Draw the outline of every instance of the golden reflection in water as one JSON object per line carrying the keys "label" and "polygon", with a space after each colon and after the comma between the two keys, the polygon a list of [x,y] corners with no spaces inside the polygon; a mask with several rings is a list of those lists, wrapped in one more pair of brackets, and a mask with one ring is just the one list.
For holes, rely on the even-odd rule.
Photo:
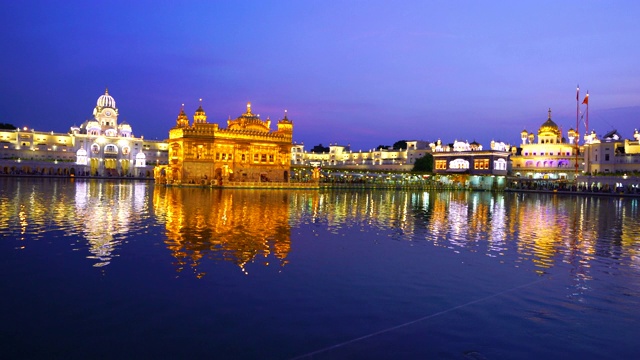
{"label": "golden reflection in water", "polygon": [[219,258],[233,262],[238,265],[243,272],[248,273],[245,264],[259,260],[265,265],[271,265],[269,258],[273,256],[281,267],[287,264],[286,258],[291,248],[289,219],[290,193],[285,191],[243,190],[225,190],[194,188],[154,187],[154,208],[156,215],[164,220],[166,227],[166,244],[176,261],[175,263],[179,272],[189,267],[199,279],[207,274],[201,268],[203,258]]}

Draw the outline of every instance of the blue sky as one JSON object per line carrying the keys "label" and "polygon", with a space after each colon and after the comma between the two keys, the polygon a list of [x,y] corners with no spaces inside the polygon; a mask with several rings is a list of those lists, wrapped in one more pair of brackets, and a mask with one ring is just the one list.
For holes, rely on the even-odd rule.
{"label": "blue sky", "polygon": [[294,125],[294,140],[310,147],[319,143],[351,144],[354,149],[368,149],[402,139],[436,141],[475,140],[486,146],[492,139],[517,144],[521,130],[535,131],[546,120],[548,108],[552,108],[552,117],[565,132],[576,124],[576,84],[581,84],[581,100],[588,89],[590,94],[590,128],[601,134],[615,128],[626,138],[631,138],[634,129],[640,127],[640,24],[640,2],[634,1],[307,1],[125,1],[95,2],[18,1],[4,4],[0,19],[0,69],[0,121],[47,131],[64,132],[90,118],[97,99],[107,86],[120,111],[120,119],[130,123],[137,137],[166,139],[183,102],[191,119],[201,97],[210,122],[221,123],[244,112],[247,100],[263,118],[280,119],[286,109]]}

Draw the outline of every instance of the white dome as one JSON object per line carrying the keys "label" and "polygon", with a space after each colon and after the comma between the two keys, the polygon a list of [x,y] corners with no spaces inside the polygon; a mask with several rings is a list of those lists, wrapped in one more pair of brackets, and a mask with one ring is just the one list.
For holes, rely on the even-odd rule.
{"label": "white dome", "polygon": [[95,129],[100,130],[101,128],[100,124],[99,122],[95,120],[92,120],[87,123],[86,128],[87,130],[91,129]]}
{"label": "white dome", "polygon": [[144,153],[140,152],[136,155],[136,159],[141,160],[147,159],[146,158],[146,157]]}
{"label": "white dome", "polygon": [[109,89],[105,89],[105,94],[100,96],[97,101],[97,106],[102,107],[107,107],[115,109],[116,105],[115,101],[113,97],[109,95],[108,90]]}
{"label": "white dome", "polygon": [[76,155],[79,156],[87,156],[87,151],[85,149],[81,148],[77,151]]}

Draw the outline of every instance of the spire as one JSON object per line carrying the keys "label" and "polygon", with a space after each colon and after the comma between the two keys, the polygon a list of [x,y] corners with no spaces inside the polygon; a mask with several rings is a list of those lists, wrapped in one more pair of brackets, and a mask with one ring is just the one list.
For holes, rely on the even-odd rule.
{"label": "spire", "polygon": [[551,117],[551,108],[549,108],[548,111],[548,118],[550,121]]}
{"label": "spire", "polygon": [[105,95],[108,95],[108,87],[106,87],[105,90]]}
{"label": "spire", "polygon": [[188,127],[189,123],[189,120],[185,112],[184,111],[184,104],[182,104],[181,107],[180,112],[177,118],[176,123],[176,127]]}
{"label": "spire", "polygon": [[251,102],[247,102],[247,114],[251,114]]}
{"label": "spire", "polygon": [[194,115],[194,124],[197,123],[206,123],[207,117],[205,112],[202,107],[202,98],[199,99],[200,104]]}

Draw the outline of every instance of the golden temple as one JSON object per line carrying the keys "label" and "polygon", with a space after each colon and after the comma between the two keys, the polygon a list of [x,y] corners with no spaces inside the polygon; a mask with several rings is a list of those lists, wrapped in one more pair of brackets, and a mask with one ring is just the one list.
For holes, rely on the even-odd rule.
{"label": "golden temple", "polygon": [[208,123],[206,114],[201,105],[196,111],[191,126],[182,106],[176,121],[176,126],[169,130],[169,165],[157,166],[155,170],[156,182],[171,184],[192,184],[221,185],[227,182],[288,182],[290,171],[290,156],[292,144],[293,124],[287,117],[286,111],[283,119],[279,120],[275,132],[270,129],[271,119],[263,120],[251,111],[251,103],[247,103],[247,111],[235,119],[228,119],[226,128],[221,128],[217,123]]}

